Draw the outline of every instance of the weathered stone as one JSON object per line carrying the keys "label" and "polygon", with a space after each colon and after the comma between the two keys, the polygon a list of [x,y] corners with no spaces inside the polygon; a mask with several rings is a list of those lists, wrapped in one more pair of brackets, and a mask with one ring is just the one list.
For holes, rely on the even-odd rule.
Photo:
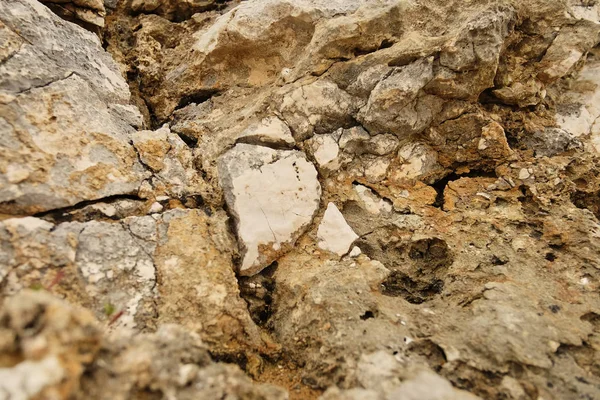
{"label": "weathered stone", "polygon": [[366,187],[362,185],[354,185],[354,189],[356,192],[359,198],[363,203],[366,210],[373,214],[377,214],[384,213],[392,211],[392,206],[387,202],[383,199],[377,196],[373,191]]}
{"label": "weathered stone", "polygon": [[598,78],[600,70],[600,63],[596,59],[595,54],[584,67],[579,74],[571,89],[561,94],[559,103],[557,109],[556,119],[559,127],[573,137],[578,138],[587,138],[597,152],[600,152],[600,125],[598,121],[600,114],[600,78]]}
{"label": "weathered stone", "polygon": [[192,151],[179,136],[173,133],[166,126],[155,131],[140,131],[133,134],[133,144],[139,155],[140,161],[153,171],[153,176],[148,180],[152,188],[148,195],[157,198],[163,196],[179,198],[198,195],[204,196],[208,189],[206,183],[194,166],[195,157]]}
{"label": "weathered stone", "polygon": [[533,134],[524,138],[523,142],[526,146],[534,151],[536,157],[549,156],[554,156],[573,149],[581,149],[583,146],[580,140],[563,130],[555,128],[546,128],[546,129],[534,132]]}
{"label": "weathered stone", "polygon": [[437,154],[433,149],[426,145],[421,143],[416,142],[405,145],[399,149],[398,154],[399,160],[402,164],[398,170],[394,171],[393,180],[413,179],[418,179],[427,181],[442,169],[437,162]]}
{"label": "weathered stone", "polygon": [[220,6],[216,0],[133,0],[131,3],[131,7],[132,11],[137,12],[150,13],[159,15],[170,20],[181,21],[191,17],[193,14],[214,9]]}
{"label": "weathered stone", "polygon": [[104,3],[102,0],[75,0],[71,1],[57,0],[45,0],[41,2],[48,5],[56,14],[69,21],[80,22],[101,28],[104,27],[104,18],[106,14]]}
{"label": "weathered stone", "polygon": [[5,301],[0,313],[0,358],[2,362],[0,387],[4,396],[17,399],[49,398],[62,399],[82,399],[91,397],[101,399],[123,399],[134,398],[144,391],[161,392],[167,396],[181,399],[231,397],[252,397],[279,400],[287,399],[287,394],[283,389],[268,385],[254,384],[237,366],[213,363],[207,348],[198,336],[176,325],[163,325],[155,333],[133,336],[120,330],[105,338],[90,313],[83,310],[75,308],[47,293],[27,291]]}
{"label": "weathered stone", "polygon": [[[427,2],[396,0],[142,0],[128,1],[68,0],[51,6],[71,13],[79,27],[56,17],[38,2],[10,0],[0,4],[0,139],[0,303],[12,310],[0,318],[0,386],[14,397],[72,399],[287,398],[285,391],[248,380],[284,385],[292,399],[503,398],[600,399],[600,260],[598,48],[600,20],[595,2],[579,0],[434,0]],[[62,324],[77,313],[64,304],[50,316],[48,299],[24,300],[27,288],[54,294],[93,312],[107,334],[85,324]],[[111,10],[104,29],[94,25],[103,7]],[[220,359],[243,367],[214,363]],[[82,28],[98,32],[101,41]]]}
{"label": "weathered stone", "polygon": [[432,121],[439,102],[432,97],[424,94],[421,90],[433,77],[433,58],[426,58],[396,69],[388,76],[379,82],[372,91],[367,104],[359,111],[358,118],[371,133],[393,133],[402,138],[423,131]]}
{"label": "weathered stone", "polygon": [[245,130],[238,139],[238,142],[260,145],[289,148],[295,146],[295,141],[288,126],[277,117],[269,117],[262,120],[260,123],[254,124]]}
{"label": "weathered stone", "polygon": [[225,192],[225,197],[230,211],[236,221],[238,238],[242,252],[243,258],[239,271],[243,275],[253,275],[267,266],[279,256],[290,248],[311,222],[319,204],[321,189],[314,166],[307,161],[302,154],[296,151],[280,151],[262,147],[243,144],[238,144],[219,160],[219,171],[221,184]]}
{"label": "weathered stone", "polygon": [[353,243],[358,237],[354,231],[347,224],[339,210],[334,203],[329,203],[319,226],[317,233],[317,237],[319,240],[318,246],[323,249],[337,254],[341,257],[348,252]]}
{"label": "weathered stone", "polygon": [[4,398],[26,399],[35,398],[50,398],[65,399],[74,394],[87,365],[92,362],[100,348],[101,330],[91,314],[86,310],[73,307],[67,303],[44,292],[25,291],[17,296],[5,299],[0,314],[0,359],[2,363],[0,370],[0,389]]}
{"label": "weathered stone", "polygon": [[18,34],[22,44],[0,66],[0,93],[4,99],[0,105],[0,128],[3,138],[0,144],[0,211],[9,214],[34,213],[72,205],[82,201],[96,199],[113,195],[135,193],[145,175],[129,142],[129,136],[134,130],[133,125],[140,123],[139,112],[129,105],[129,91],[115,64],[100,46],[100,42],[93,34],[60,19],[38,2],[26,0],[11,0],[0,4],[1,30],[7,32],[9,36]]}
{"label": "weathered stone", "polygon": [[324,134],[322,135],[316,135],[306,141],[306,143],[319,167],[328,167],[335,168],[336,164],[334,162],[338,157],[340,148],[334,136],[329,134]]}
{"label": "weathered stone", "polygon": [[295,88],[284,95],[283,100],[279,106],[279,110],[292,130],[296,140],[306,140],[315,133],[325,133],[330,132],[340,127],[349,127],[352,123],[352,116],[358,109],[359,101],[340,89],[334,83],[324,80],[319,80],[313,83]]}
{"label": "weathered stone", "polygon": [[[200,334],[210,345],[214,352],[236,352],[240,343],[255,350],[264,347],[260,334],[251,320],[244,302],[240,299],[233,267],[233,241],[227,231],[227,218],[224,211],[210,218],[199,210],[173,210],[159,215],[127,218],[120,222],[77,222],[55,225],[33,217],[9,219],[0,223],[1,251],[7,256],[0,259],[0,281],[3,285],[3,294],[12,294],[29,287],[45,288],[61,294],[72,302],[91,308],[99,320],[110,322],[112,328],[127,328],[134,331],[147,330],[158,322],[179,323]],[[162,283],[158,282],[157,276],[169,277]],[[174,290],[185,285],[187,290]]]}

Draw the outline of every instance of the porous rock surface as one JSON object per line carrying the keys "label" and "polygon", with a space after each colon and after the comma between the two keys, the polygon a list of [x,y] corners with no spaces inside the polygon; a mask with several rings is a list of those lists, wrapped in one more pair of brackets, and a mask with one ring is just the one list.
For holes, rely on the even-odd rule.
{"label": "porous rock surface", "polygon": [[246,0],[4,0],[0,2],[0,399],[367,399],[600,399],[600,6],[593,1],[573,0]]}

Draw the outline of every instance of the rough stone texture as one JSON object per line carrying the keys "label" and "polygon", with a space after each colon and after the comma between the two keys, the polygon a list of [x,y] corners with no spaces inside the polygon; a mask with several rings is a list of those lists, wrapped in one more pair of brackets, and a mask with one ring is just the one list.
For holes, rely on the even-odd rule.
{"label": "rough stone texture", "polygon": [[[600,226],[600,89],[600,8],[594,1],[572,0],[247,0],[149,0],[45,2],[68,23],[34,0],[6,0],[0,4],[0,302],[0,388],[18,398],[186,399],[191,398],[286,399],[600,399]],[[108,10],[101,29],[102,9]]]}
{"label": "rough stone texture", "polygon": [[257,123],[250,126],[242,133],[238,139],[238,142],[276,147],[290,148],[295,145],[295,141],[289,128],[283,121],[276,117],[268,117]]}
{"label": "rough stone texture", "polygon": [[114,195],[135,193],[144,177],[144,171],[129,143],[129,136],[141,122],[139,112],[128,104],[130,95],[127,84],[120,74],[115,63],[102,48],[97,37],[72,24],[63,21],[35,0],[10,0],[0,3],[0,29],[10,45],[0,64],[0,133],[2,139],[0,146],[0,212],[7,214],[28,214],[72,205],[80,202]]}
{"label": "rough stone texture", "polygon": [[263,339],[247,312],[245,303],[240,299],[232,261],[234,243],[227,230],[227,216],[220,212],[210,217],[200,210],[173,210],[157,215],[125,218],[119,222],[74,222],[55,225],[33,217],[9,219],[0,223],[1,248],[3,256],[0,260],[0,280],[3,296],[16,293],[24,288],[46,289],[93,310],[98,319],[107,323],[113,328],[127,328],[137,332],[154,329],[160,323],[179,323],[200,334],[214,352],[235,353],[247,349],[251,352],[272,352],[274,348],[267,338]]}
{"label": "rough stone texture", "polygon": [[104,336],[89,312],[71,306],[47,293],[26,291],[8,300],[0,312],[0,347],[1,351],[0,369],[2,396],[7,399],[47,398],[66,399],[92,398],[103,399],[142,399],[153,393],[160,393],[167,398],[189,399],[196,398],[246,398],[287,399],[285,390],[268,385],[254,385],[237,366],[213,363],[206,347],[199,336],[176,325],[164,325],[152,334],[132,336],[128,333],[120,331]]}
{"label": "rough stone texture", "polygon": [[73,307],[47,293],[41,292],[25,291],[17,296],[6,300],[0,312],[0,388],[3,398],[10,399],[47,398],[67,398],[78,389],[79,382],[87,367],[94,359],[99,350],[102,337],[100,328],[89,311]]}
{"label": "rough stone texture", "polygon": [[80,24],[85,27],[104,27],[104,18],[106,14],[105,3],[101,0],[76,0],[72,1],[56,0],[45,0],[41,2],[44,3],[58,15],[67,20]]}

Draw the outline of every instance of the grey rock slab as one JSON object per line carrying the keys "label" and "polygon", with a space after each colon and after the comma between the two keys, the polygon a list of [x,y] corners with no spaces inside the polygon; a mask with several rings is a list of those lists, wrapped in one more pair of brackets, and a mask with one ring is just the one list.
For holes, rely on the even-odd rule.
{"label": "grey rock slab", "polygon": [[0,162],[0,211],[7,214],[31,214],[69,206],[85,201],[121,194],[133,194],[147,175],[130,143],[130,136],[141,123],[141,116],[136,107],[129,105],[130,91],[114,60],[102,48],[98,37],[76,25],[62,20],[41,3],[31,0],[7,0],[0,3],[0,38],[6,38],[7,48],[0,52]]}

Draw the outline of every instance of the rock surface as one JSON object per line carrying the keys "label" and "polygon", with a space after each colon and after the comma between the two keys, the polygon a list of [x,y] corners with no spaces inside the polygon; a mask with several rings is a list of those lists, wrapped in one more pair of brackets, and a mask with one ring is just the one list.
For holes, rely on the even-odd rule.
{"label": "rock surface", "polygon": [[318,229],[317,234],[319,241],[318,246],[323,249],[337,254],[341,256],[347,253],[355,240],[359,237],[346,222],[343,216],[334,203],[329,203],[323,217]]}
{"label": "rock surface", "polygon": [[8,39],[9,46],[0,66],[0,127],[2,139],[0,146],[0,212],[7,214],[29,214],[73,205],[86,200],[92,200],[115,195],[135,193],[146,174],[129,142],[130,136],[141,123],[141,116],[135,107],[129,105],[130,95],[127,84],[120,74],[117,65],[102,48],[100,41],[95,35],[62,20],[35,0],[11,0],[0,3],[0,16],[2,35]]}
{"label": "rock surface", "polygon": [[315,168],[297,151],[279,151],[264,147],[242,144],[238,144],[219,159],[219,173],[227,204],[236,221],[236,229],[242,251],[242,259],[239,271],[241,275],[253,275],[266,267],[294,244],[296,240],[310,224],[319,204],[321,189]]}
{"label": "rock surface", "polygon": [[600,8],[594,1],[572,0],[350,0],[2,0],[0,8],[0,398],[39,399],[369,399],[600,399],[600,89]]}

